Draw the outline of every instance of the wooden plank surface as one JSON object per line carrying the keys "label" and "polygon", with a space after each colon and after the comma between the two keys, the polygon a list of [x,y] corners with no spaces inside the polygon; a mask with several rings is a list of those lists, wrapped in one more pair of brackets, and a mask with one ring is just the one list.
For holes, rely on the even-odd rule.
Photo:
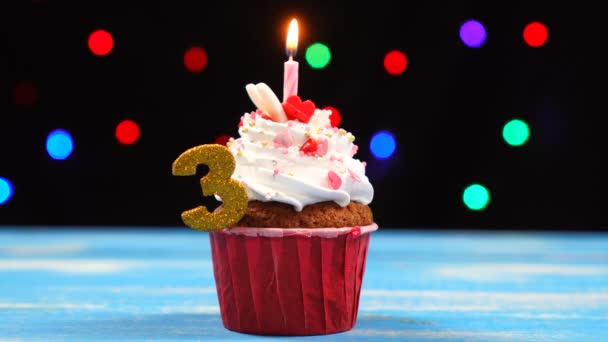
{"label": "wooden plank surface", "polygon": [[[608,341],[608,234],[541,233],[389,230],[381,229],[372,235],[357,324],[353,331],[329,336],[295,338],[295,340],[342,341],[440,341]],[[93,228],[53,230],[0,227],[0,341],[60,341],[129,340],[156,341],[165,340],[228,341],[263,340],[271,338],[239,334],[223,329],[215,291],[208,235],[185,228],[124,230]]]}

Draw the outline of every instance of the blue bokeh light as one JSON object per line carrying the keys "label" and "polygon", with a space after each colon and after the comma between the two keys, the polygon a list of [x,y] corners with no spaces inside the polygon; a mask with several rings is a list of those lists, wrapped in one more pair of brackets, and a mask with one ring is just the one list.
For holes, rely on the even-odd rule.
{"label": "blue bokeh light", "polygon": [[462,25],[460,29],[460,37],[464,44],[472,48],[477,48],[483,45],[487,37],[485,28],[481,23],[475,20],[469,20]]}
{"label": "blue bokeh light", "polygon": [[13,187],[11,183],[8,179],[1,177],[0,178],[0,205],[4,204],[5,203],[11,198],[13,191]]}
{"label": "blue bokeh light", "polygon": [[46,148],[49,155],[54,159],[59,160],[63,160],[67,158],[72,153],[73,149],[73,141],[71,136],[66,130],[58,129],[51,132],[47,138],[46,144]]}
{"label": "blue bokeh light", "polygon": [[372,153],[376,158],[381,159],[386,159],[392,156],[396,148],[396,142],[394,136],[390,133],[386,131],[381,131],[374,134],[370,142],[370,149]]}

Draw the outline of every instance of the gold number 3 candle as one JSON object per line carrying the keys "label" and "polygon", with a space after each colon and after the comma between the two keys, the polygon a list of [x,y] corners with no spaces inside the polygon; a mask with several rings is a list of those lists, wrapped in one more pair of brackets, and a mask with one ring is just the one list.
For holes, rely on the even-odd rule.
{"label": "gold number 3 candle", "polygon": [[203,205],[183,212],[181,216],[184,223],[191,228],[204,231],[216,231],[236,224],[246,212],[248,199],[245,187],[239,182],[231,178],[236,166],[234,157],[227,147],[216,144],[207,144],[194,147],[185,151],[173,162],[172,173],[176,176],[191,176],[196,174],[197,166],[203,164],[208,166],[209,170],[208,174],[201,178],[200,182],[204,196],[216,195],[220,197],[223,203],[222,207],[211,213]]}

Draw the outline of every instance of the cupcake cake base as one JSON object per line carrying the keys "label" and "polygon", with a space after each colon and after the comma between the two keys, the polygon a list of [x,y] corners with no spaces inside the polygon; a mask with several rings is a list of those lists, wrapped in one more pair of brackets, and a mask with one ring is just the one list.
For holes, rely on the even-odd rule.
{"label": "cupcake cake base", "polygon": [[235,227],[210,233],[214,273],[223,323],[226,328],[237,332],[264,335],[319,335],[336,333],[351,330],[356,322],[361,287],[371,232],[377,229],[377,224],[339,228],[267,228]]}

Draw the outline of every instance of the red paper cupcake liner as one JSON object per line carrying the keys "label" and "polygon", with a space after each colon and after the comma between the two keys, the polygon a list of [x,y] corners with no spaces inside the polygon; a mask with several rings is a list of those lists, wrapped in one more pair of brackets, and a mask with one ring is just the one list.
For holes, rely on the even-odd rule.
{"label": "red paper cupcake liner", "polygon": [[359,227],[307,229],[255,228],[232,228],[210,233],[210,238],[216,284],[223,324],[227,329],[244,333],[264,335],[319,335],[336,333],[351,330],[356,322],[361,286],[364,274],[370,233],[378,228],[374,225]]}

